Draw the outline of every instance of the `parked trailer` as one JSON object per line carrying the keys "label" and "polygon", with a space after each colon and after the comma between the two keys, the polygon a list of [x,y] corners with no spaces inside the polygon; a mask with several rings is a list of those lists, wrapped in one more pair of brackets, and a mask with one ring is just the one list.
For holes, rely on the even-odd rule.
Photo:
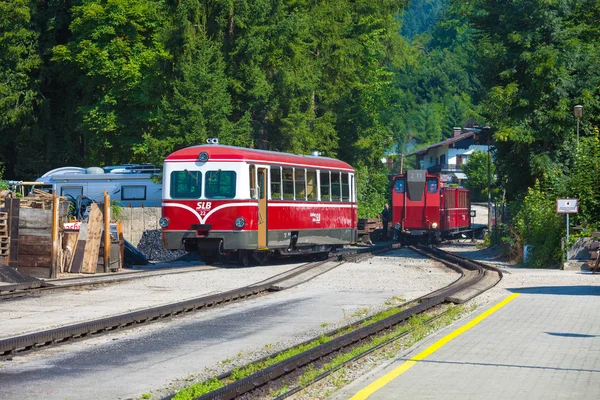
{"label": "parked trailer", "polygon": [[471,230],[471,224],[470,211],[471,207],[469,190],[462,188],[442,187],[438,176],[429,174],[424,170],[409,170],[406,174],[398,175],[393,178],[392,201],[392,221],[395,231],[395,235],[401,242],[408,242],[413,241],[431,243],[435,243]]}
{"label": "parked trailer", "polygon": [[288,255],[312,253],[326,254],[331,250],[357,241],[357,210],[354,169],[346,163],[331,158],[299,155],[210,144],[186,148],[173,153],[165,159],[163,174],[163,196],[161,225],[163,229],[163,246],[169,250],[182,249],[198,252],[208,265],[224,257],[236,259],[247,265],[252,257],[261,263],[270,255]]}
{"label": "parked trailer", "polygon": [[155,180],[160,169],[152,165],[146,164],[128,164],[119,166],[82,168],[80,167],[64,167],[55,169],[46,173],[35,181],[45,184],[41,187],[36,185],[36,188],[55,193],[61,196],[69,195],[75,198],[85,196],[96,202],[103,202],[104,189],[108,192],[112,200],[116,201],[118,205],[136,207],[157,207],[161,205],[162,197],[162,185]]}

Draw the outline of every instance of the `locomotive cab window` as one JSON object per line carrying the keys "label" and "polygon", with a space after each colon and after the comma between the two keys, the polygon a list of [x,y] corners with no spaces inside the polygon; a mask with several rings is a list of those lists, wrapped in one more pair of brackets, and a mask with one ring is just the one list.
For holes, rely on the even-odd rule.
{"label": "locomotive cab window", "polygon": [[396,194],[397,193],[404,193],[405,191],[405,183],[403,179],[397,179],[394,186]]}
{"label": "locomotive cab window", "polygon": [[437,192],[438,188],[438,184],[437,179],[428,179],[427,182],[428,193],[433,194],[434,194]]}
{"label": "locomotive cab window", "polygon": [[196,199],[201,197],[202,181],[202,173],[199,171],[190,171],[186,169],[182,171],[172,171],[170,179],[170,194],[172,199],[180,199],[191,198]]}
{"label": "locomotive cab window", "polygon": [[207,171],[205,177],[205,197],[211,199],[231,199],[235,197],[236,193],[236,179],[237,175],[235,171],[224,171],[220,169],[218,170]]}

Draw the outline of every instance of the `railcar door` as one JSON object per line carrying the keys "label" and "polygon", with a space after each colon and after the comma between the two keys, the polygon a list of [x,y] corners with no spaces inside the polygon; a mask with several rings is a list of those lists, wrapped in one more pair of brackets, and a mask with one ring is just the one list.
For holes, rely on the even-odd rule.
{"label": "railcar door", "polygon": [[257,170],[258,174],[257,178],[258,188],[258,250],[267,249],[267,217],[268,219],[267,210],[267,169],[258,167]]}

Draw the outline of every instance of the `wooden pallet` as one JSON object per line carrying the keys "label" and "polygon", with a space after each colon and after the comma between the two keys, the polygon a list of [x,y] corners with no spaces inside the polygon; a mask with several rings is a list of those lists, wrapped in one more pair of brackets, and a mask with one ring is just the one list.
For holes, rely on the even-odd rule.
{"label": "wooden pallet", "polygon": [[10,248],[10,238],[8,237],[0,237],[0,256],[4,257],[8,256]]}
{"label": "wooden pallet", "polygon": [[0,212],[0,237],[8,237],[8,213],[6,212]]}

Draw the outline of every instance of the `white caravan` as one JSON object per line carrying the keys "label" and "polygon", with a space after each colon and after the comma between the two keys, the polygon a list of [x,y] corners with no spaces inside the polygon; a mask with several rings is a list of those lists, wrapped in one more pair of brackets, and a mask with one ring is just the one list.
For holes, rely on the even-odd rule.
{"label": "white caravan", "polygon": [[110,195],[111,201],[115,201],[118,205],[126,207],[161,207],[162,191],[162,186],[156,178],[161,171],[153,165],[145,164],[127,164],[119,166],[82,168],[78,167],[64,167],[55,169],[46,173],[35,181],[45,183],[42,187],[36,186],[37,188],[48,191],[52,191],[58,195],[63,196],[71,195],[75,198],[82,195],[100,203],[104,201],[104,189]]}

